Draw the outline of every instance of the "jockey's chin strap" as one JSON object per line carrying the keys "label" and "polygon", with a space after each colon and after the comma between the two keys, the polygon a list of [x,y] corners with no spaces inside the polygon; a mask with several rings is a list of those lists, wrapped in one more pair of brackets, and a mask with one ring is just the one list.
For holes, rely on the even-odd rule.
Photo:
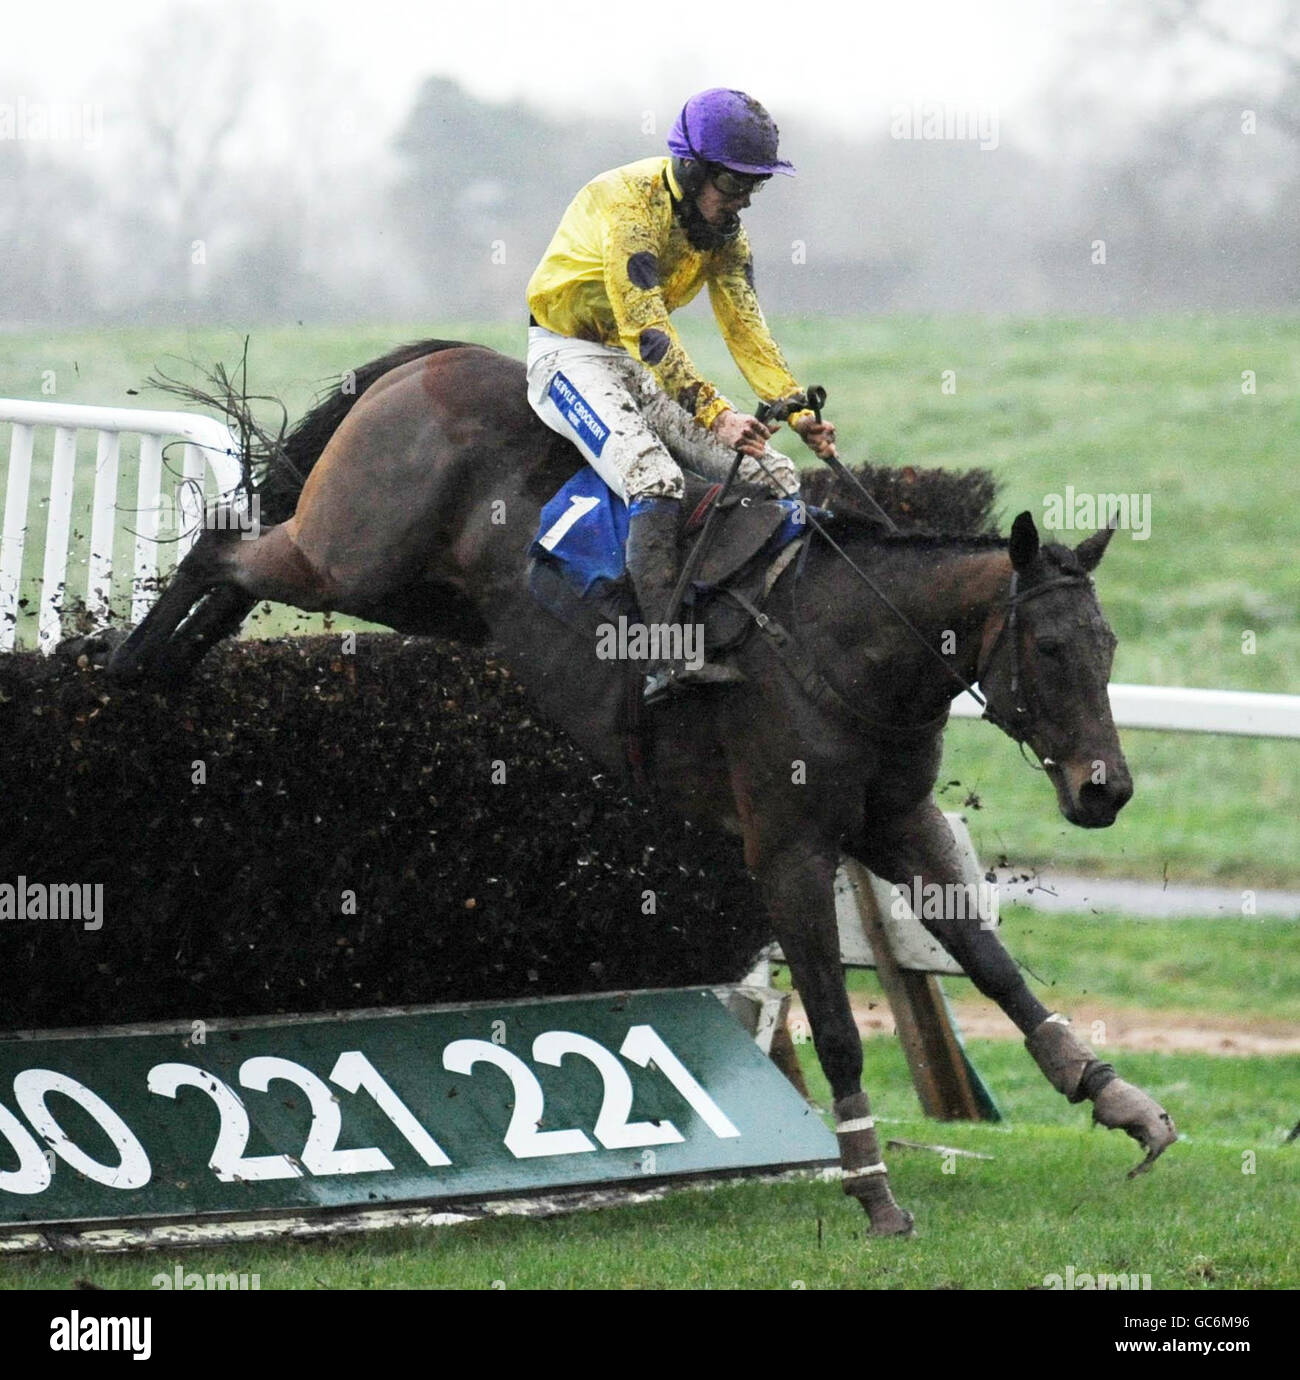
{"label": "jockey's chin strap", "polygon": [[674,193],[665,169],[662,177],[676,218],[692,247],[702,252],[714,251],[723,247],[735,239],[739,233],[741,221],[735,211],[728,214],[722,226],[715,226],[706,220],[696,205],[695,193],[684,187],[687,196],[679,200]]}

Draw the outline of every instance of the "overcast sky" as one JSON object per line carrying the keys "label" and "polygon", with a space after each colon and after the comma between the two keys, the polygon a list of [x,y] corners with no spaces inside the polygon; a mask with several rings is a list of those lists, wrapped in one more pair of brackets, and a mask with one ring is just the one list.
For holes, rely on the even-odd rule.
{"label": "overcast sky", "polygon": [[[1184,34],[1153,63],[1148,43],[1133,41],[1134,26],[1149,7],[1140,0],[843,0],[833,5],[786,0],[453,0],[188,0],[191,63],[178,60],[180,40],[142,73],[142,57],[186,0],[49,0],[43,5],[7,2],[0,39],[0,104],[92,102],[104,134],[94,158],[131,159],[141,90],[222,110],[220,95],[204,102],[204,63],[209,68],[208,92],[222,91],[241,30],[251,34],[261,60],[252,85],[257,94],[227,154],[250,169],[290,157],[302,166],[376,165],[392,157],[392,135],[409,111],[421,81],[435,74],[453,78],[481,99],[524,100],[558,115],[598,114],[626,121],[630,135],[666,134],[686,95],[710,85],[737,86],[757,96],[783,125],[799,116],[848,139],[886,138],[901,107],[936,104],[998,122],[1001,144],[1060,155],[1075,138],[1098,144],[1108,126],[1119,142],[1143,138],[1143,113],[1235,85],[1249,95],[1252,80],[1267,81],[1268,61],[1225,52],[1222,43]],[[1211,0],[1225,29],[1267,53],[1276,42],[1282,0]],[[47,143],[42,150],[55,158],[84,156],[77,145]],[[782,150],[798,164],[799,147]]]}
{"label": "overcast sky", "polygon": [[[644,4],[565,0],[263,0],[256,12],[273,50],[299,39],[322,46],[332,66],[349,80],[340,98],[361,98],[390,126],[402,118],[422,77],[449,75],[480,96],[496,99],[520,97],[559,112],[614,112],[670,106],[691,90],[712,85],[740,86],[755,93],[774,113],[814,115],[850,134],[877,128],[893,103],[923,100],[995,105],[1008,115],[1040,89],[1058,61],[1068,26],[1098,9],[1097,0],[863,0],[836,6],[792,4],[789,0],[665,0]],[[111,73],[122,69],[134,40],[174,6],[170,0],[63,0],[45,6],[6,4],[0,63],[1,100],[112,99]],[[206,0],[205,7],[228,14],[231,8]]]}

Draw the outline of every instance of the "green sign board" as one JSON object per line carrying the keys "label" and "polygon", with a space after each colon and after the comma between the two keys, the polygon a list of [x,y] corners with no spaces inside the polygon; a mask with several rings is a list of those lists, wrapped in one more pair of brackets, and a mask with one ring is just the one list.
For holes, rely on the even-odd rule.
{"label": "green sign board", "polygon": [[709,989],[686,990],[320,1018],[288,1018],[0,1038],[0,1223],[8,1227],[466,1201],[504,1195],[839,1162],[834,1137]]}

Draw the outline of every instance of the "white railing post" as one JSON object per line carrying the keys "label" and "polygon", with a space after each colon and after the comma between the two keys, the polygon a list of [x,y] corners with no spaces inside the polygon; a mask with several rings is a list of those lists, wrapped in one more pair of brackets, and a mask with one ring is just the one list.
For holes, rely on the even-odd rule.
{"label": "white railing post", "polygon": [[116,530],[116,498],[120,450],[120,433],[101,431],[98,438],[88,573],[87,605],[92,618],[106,619],[109,613],[113,554]]}
{"label": "white railing post", "polygon": [[146,614],[154,596],[158,563],[157,538],[159,526],[159,497],[162,480],[162,437],[147,434],[141,439],[138,470],[131,612],[131,623],[138,624]]}
{"label": "white railing post", "polygon": [[2,533],[0,537],[0,650],[11,650],[15,644],[21,591],[21,575],[26,535],[26,515],[28,502],[34,434],[33,426],[15,423],[12,430]]}
{"label": "white railing post", "polygon": [[61,628],[61,611],[68,559],[73,493],[75,483],[76,429],[61,425],[56,428],[51,471],[38,628],[39,646],[46,651],[58,641]]}
{"label": "white railing post", "polygon": [[[0,552],[0,652],[17,646],[36,427],[54,427],[37,626],[38,646],[48,653],[63,635],[61,610],[73,581],[67,576],[77,474],[77,435],[85,430],[98,432],[85,594],[91,617],[106,618],[110,605],[115,537],[120,513],[117,494],[123,432],[141,438],[134,510],[127,505],[125,523],[136,531],[132,560],[131,617],[138,622],[153,602],[159,569],[158,541],[162,506],[183,514],[190,526],[176,537],[177,559],[182,558],[196,541],[204,515],[201,493],[206,474],[213,475],[217,499],[232,499],[242,482],[238,442],[225,425],[210,418],[183,413],[0,399],[0,422],[12,425]],[[163,443],[169,439],[185,442],[180,499],[164,493]]]}

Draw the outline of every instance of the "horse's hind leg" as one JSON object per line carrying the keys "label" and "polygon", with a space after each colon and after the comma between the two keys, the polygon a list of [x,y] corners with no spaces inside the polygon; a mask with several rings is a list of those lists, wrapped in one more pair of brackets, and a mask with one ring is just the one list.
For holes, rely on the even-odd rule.
{"label": "horse's hind leg", "polygon": [[894,1201],[881,1153],[867,1094],[861,1089],[862,1045],[848,998],[841,961],[833,888],[839,852],[803,843],[783,848],[753,865],[775,925],[778,939],[809,1018],[818,1057],[832,1089],[845,1193],[859,1199],[868,1214],[873,1235],[904,1235],[912,1232],[913,1218]]}
{"label": "horse's hind leg", "polygon": [[186,680],[201,660],[216,643],[237,631],[257,601],[256,597],[249,595],[234,585],[224,584],[218,586],[202,597],[189,615],[158,652],[151,674],[154,679],[167,684],[177,684]]}
{"label": "horse's hind leg", "polygon": [[215,642],[235,631],[258,599],[289,603],[308,610],[323,609],[321,581],[296,550],[286,524],[281,524],[248,541],[236,530],[209,529],[203,533],[151,610],[115,652],[109,664],[110,674],[122,681],[150,680],[172,684],[185,679]]}
{"label": "horse's hind leg", "polygon": [[[1148,1156],[1139,1168],[1144,1169],[1177,1138],[1172,1122],[1162,1108],[1144,1092],[1116,1076],[1115,1071],[1076,1036],[1062,1016],[1054,1015],[1033,995],[994,927],[985,925],[976,905],[945,907],[942,917],[925,916],[922,923],[960,964],[980,992],[996,1001],[1026,1037],[1026,1047],[1050,1083],[1072,1102],[1093,1099],[1095,1120],[1108,1128],[1122,1128],[1142,1145]],[[861,839],[846,841],[846,850],[879,876],[907,889],[919,882],[923,894],[956,898],[968,895],[965,875],[952,833],[941,811],[931,798],[902,818],[886,816]],[[924,890],[932,885],[943,888],[939,891]]]}
{"label": "horse's hind leg", "polygon": [[114,679],[126,683],[152,678],[159,655],[177,628],[211,586],[212,581],[200,573],[202,564],[186,569],[198,549],[197,547],[183,560],[165,589],[144,618],[115,650],[108,664],[109,671]]}

